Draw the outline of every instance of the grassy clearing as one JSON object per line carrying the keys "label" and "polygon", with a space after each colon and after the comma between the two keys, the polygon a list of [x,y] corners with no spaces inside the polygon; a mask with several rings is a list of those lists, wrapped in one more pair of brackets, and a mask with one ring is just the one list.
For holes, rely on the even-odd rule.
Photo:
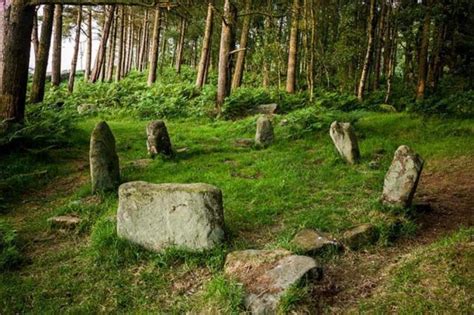
{"label": "grassy clearing", "polygon": [[[116,196],[108,193],[91,199],[89,185],[82,185],[59,203],[54,195],[40,207],[40,214],[23,213],[29,224],[18,224],[18,233],[27,243],[23,249],[32,260],[20,270],[0,274],[0,307],[5,313],[28,312],[150,312],[179,313],[187,311],[214,310],[229,313],[241,311],[241,288],[222,278],[222,267],[226,253],[235,249],[288,247],[288,241],[300,228],[316,228],[337,236],[345,229],[355,224],[372,222],[383,235],[378,246],[386,246],[394,237],[413,233],[414,225],[406,214],[385,209],[378,202],[385,172],[397,147],[403,143],[411,146],[424,157],[430,170],[431,161],[474,155],[474,122],[469,120],[450,120],[426,119],[406,114],[361,113],[343,114],[344,119],[358,120],[355,125],[360,141],[362,163],[356,166],[348,166],[338,157],[327,132],[330,120],[342,114],[337,113],[316,122],[302,114],[297,120],[294,113],[275,118],[275,123],[287,117],[289,124],[285,126],[275,125],[276,143],[265,150],[235,147],[233,143],[236,138],[253,137],[256,116],[237,121],[214,121],[206,119],[170,120],[167,124],[174,148],[188,148],[171,160],[159,158],[144,167],[133,166],[130,162],[146,158],[145,131],[146,121],[121,119],[107,120],[116,138],[118,153],[121,161],[123,181],[142,180],[156,183],[175,182],[180,183],[203,182],[215,185],[223,190],[226,223],[231,239],[230,243],[213,251],[193,254],[174,249],[161,254],[153,254],[117,238],[115,231]],[[25,158],[18,152],[0,159],[0,169],[10,168],[12,173],[45,167],[57,170],[56,176],[66,176],[72,169],[69,163],[73,159],[87,159],[88,136],[100,117],[80,118],[70,149],[62,153],[53,150],[44,158]],[[76,213],[85,220],[75,235],[58,235],[50,231],[45,221],[52,214]],[[39,235],[55,235],[54,245],[41,243],[42,252],[29,253],[36,245],[32,240]],[[16,225],[14,215],[22,206],[9,203],[1,217]],[[379,169],[371,169],[368,163],[375,158],[375,151],[382,152]],[[300,128],[294,125],[312,121],[307,132],[295,134]],[[289,310],[297,297],[289,293],[284,309]],[[18,196],[23,184],[19,183],[12,191],[13,196]],[[30,187],[41,187],[43,181],[32,181]],[[375,306],[368,301],[362,308],[369,309]],[[86,167],[78,172],[85,176],[88,171]],[[394,296],[387,304],[398,301]]]}

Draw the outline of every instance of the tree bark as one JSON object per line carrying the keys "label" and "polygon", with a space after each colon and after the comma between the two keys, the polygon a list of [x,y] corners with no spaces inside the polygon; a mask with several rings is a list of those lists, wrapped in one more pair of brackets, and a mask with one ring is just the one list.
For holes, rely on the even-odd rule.
{"label": "tree bark", "polygon": [[52,61],[51,84],[54,86],[59,86],[61,79],[61,68],[62,34],[62,24],[63,18],[62,16],[63,8],[61,4],[56,4],[55,6],[53,28],[53,32],[52,55]]}
{"label": "tree bark", "polygon": [[230,85],[232,64],[230,58],[230,53],[233,49],[234,39],[233,35],[236,17],[236,8],[230,0],[225,0],[222,21],[222,25],[219,54],[218,75],[217,97],[216,104],[216,108],[217,114],[220,114],[226,97],[230,94]]}
{"label": "tree bark", "polygon": [[81,28],[82,18],[82,6],[79,6],[78,9],[76,24],[75,42],[70,71],[68,83],[68,89],[69,93],[72,93],[74,89],[74,85],[76,72],[78,55],[80,43]]}
{"label": "tree bark", "polygon": [[102,36],[97,55],[95,62],[94,69],[91,76],[90,81],[94,84],[99,78],[100,74],[103,69],[105,58],[105,54],[107,46],[107,43],[110,32],[112,21],[114,16],[115,6],[113,5],[110,9],[105,22]]}
{"label": "tree bark", "polygon": [[206,68],[210,66],[208,62],[209,58],[208,56],[210,52],[213,27],[213,5],[211,0],[208,4],[208,9],[207,13],[205,30],[203,40],[200,59],[199,63],[197,76],[196,83],[196,88],[202,88],[205,83],[204,76],[205,76]]}
{"label": "tree bark", "polygon": [[90,77],[91,71],[92,50],[92,9],[93,8],[89,7],[88,12],[88,20],[87,39],[86,60],[85,70],[84,79],[87,83],[88,82]]}
{"label": "tree bark", "polygon": [[34,15],[33,20],[33,24],[32,39],[33,49],[35,56],[36,59],[38,55],[39,46],[38,27],[38,20],[37,13],[36,9]]}
{"label": "tree bark", "polygon": [[138,62],[137,67],[139,71],[143,71],[144,67],[146,51],[146,44],[148,25],[148,11],[146,8],[143,21],[142,31],[139,49]]}
{"label": "tree bark", "polygon": [[378,25],[377,38],[377,42],[375,46],[375,62],[374,71],[373,86],[373,90],[378,90],[379,88],[380,74],[381,68],[382,50],[384,46],[385,40],[386,42],[385,36],[386,22],[388,14],[387,3],[386,5],[386,0],[382,0],[382,7],[379,21]]}
{"label": "tree bark", "polygon": [[185,18],[181,17],[180,28],[180,35],[177,50],[175,69],[178,74],[181,72],[181,67],[183,58],[184,44],[185,37],[186,23],[187,25]]}
{"label": "tree bark", "polygon": [[250,28],[251,20],[251,15],[249,14],[251,9],[251,0],[245,0],[245,11],[246,15],[244,17],[242,25],[241,35],[239,43],[239,49],[242,49],[238,53],[231,87],[233,91],[234,90],[241,86],[243,75],[244,70],[247,47],[248,37]]}
{"label": "tree bark", "polygon": [[116,41],[118,24],[118,20],[116,18],[113,22],[112,31],[112,37],[110,38],[109,45],[110,43],[109,52],[107,70],[106,76],[106,80],[107,82],[111,82],[113,77],[114,72],[115,60],[115,55]]}
{"label": "tree bark", "polygon": [[[115,80],[118,81],[122,78],[123,61],[124,49],[124,27],[125,11],[123,6],[121,6],[120,9],[121,14],[120,15],[120,22],[119,37],[117,63],[117,68],[115,76]],[[116,22],[118,23],[118,19]]]}
{"label": "tree bark", "polygon": [[368,38],[366,55],[365,56],[361,76],[359,83],[357,95],[358,100],[361,101],[363,100],[365,88],[367,82],[373,49],[374,44],[375,18],[375,8],[376,0],[370,0],[369,19],[367,33]]}
{"label": "tree bark", "polygon": [[296,70],[298,47],[298,32],[299,34],[298,26],[299,4],[299,0],[293,0],[290,31],[289,48],[288,59],[287,76],[286,91],[289,93],[294,93],[296,88]]}
{"label": "tree bark", "polygon": [[40,43],[38,57],[35,61],[35,70],[33,76],[33,80],[31,89],[30,98],[31,103],[36,103],[41,102],[44,98],[46,76],[49,54],[53,24],[54,5],[46,5],[43,9],[43,20],[41,28]]}
{"label": "tree bark", "polygon": [[427,72],[427,62],[429,42],[430,30],[431,19],[430,4],[430,0],[424,0],[422,5],[423,5],[425,12],[422,30],[420,47],[418,67],[418,80],[416,90],[416,100],[419,101],[423,100],[425,95],[426,82]]}
{"label": "tree bark", "polygon": [[158,60],[160,44],[161,19],[161,12],[159,7],[156,7],[155,11],[155,15],[153,27],[152,47],[151,50],[149,64],[149,71],[147,83],[151,87],[156,80],[156,75]]}

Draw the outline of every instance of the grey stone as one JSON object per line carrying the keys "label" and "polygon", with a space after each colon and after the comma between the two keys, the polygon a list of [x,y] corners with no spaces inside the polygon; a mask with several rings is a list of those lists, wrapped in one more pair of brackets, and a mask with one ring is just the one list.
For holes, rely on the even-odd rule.
{"label": "grey stone", "polygon": [[139,181],[122,184],[119,189],[119,204],[117,216],[117,231],[119,236],[154,251],[160,251],[168,247],[176,246],[192,250],[210,249],[224,241],[224,221],[221,190],[213,186],[199,183],[195,184],[153,184]]}
{"label": "grey stone", "polygon": [[411,150],[408,146],[402,145],[396,151],[392,163],[385,177],[382,198],[382,202],[386,205],[401,207],[410,207],[415,193],[422,170],[424,162],[418,154]]}
{"label": "grey stone", "polygon": [[82,104],[77,107],[77,112],[80,114],[84,114],[93,112],[97,110],[97,109],[96,105],[92,104]]}
{"label": "grey stone", "polygon": [[360,158],[360,154],[356,135],[354,129],[350,123],[345,123],[334,121],[330,127],[330,135],[335,145],[337,150],[343,159],[345,159],[348,163],[353,164],[358,163]]}
{"label": "grey stone", "polygon": [[278,306],[282,297],[290,287],[306,277],[312,279],[320,279],[322,275],[321,269],[313,258],[305,256],[295,255],[286,250],[245,250],[232,252],[227,256],[224,268],[226,275],[242,284],[245,291],[245,305],[250,312],[254,314],[276,314]]}
{"label": "grey stone", "polygon": [[379,235],[377,229],[373,225],[369,224],[363,224],[354,227],[348,230],[344,233],[342,237],[342,241],[345,245],[351,249],[355,250],[375,243],[378,239]]}
{"label": "grey stone", "polygon": [[240,138],[242,139],[236,139],[234,143],[234,146],[239,147],[250,147],[254,145],[255,143],[254,139],[244,138]]}
{"label": "grey stone", "polygon": [[255,143],[258,146],[263,147],[267,147],[271,144],[273,143],[274,137],[273,125],[269,118],[264,116],[260,116],[257,121],[257,126],[256,130]]}
{"label": "grey stone", "polygon": [[160,120],[156,120],[149,123],[146,129],[147,135],[147,146],[148,152],[150,156],[154,157],[159,154],[162,154],[166,156],[172,156],[173,154],[171,142],[168,133],[166,126],[164,122]]}
{"label": "grey stone", "polygon": [[275,103],[271,103],[273,104],[267,104],[259,105],[254,109],[254,113],[258,114],[271,115],[272,115],[276,113],[278,109],[278,105]]}
{"label": "grey stone", "polygon": [[380,167],[380,162],[377,160],[373,160],[369,162],[368,167],[371,169],[379,169]]}
{"label": "grey stone", "polygon": [[63,216],[59,216],[53,217],[48,219],[48,221],[51,225],[53,228],[66,229],[73,229],[77,227],[80,224],[81,220],[80,218],[75,216],[69,215],[65,215]]}
{"label": "grey stone", "polygon": [[310,229],[305,229],[298,232],[295,236],[291,242],[293,245],[306,254],[313,255],[318,254],[325,251],[332,250],[340,250],[340,244],[334,239],[332,239],[320,232]]}
{"label": "grey stone", "polygon": [[120,178],[119,159],[116,152],[115,138],[106,122],[103,121],[98,123],[92,133],[90,141],[90,152],[89,152],[92,189],[93,193],[98,191],[113,190],[120,184]]}

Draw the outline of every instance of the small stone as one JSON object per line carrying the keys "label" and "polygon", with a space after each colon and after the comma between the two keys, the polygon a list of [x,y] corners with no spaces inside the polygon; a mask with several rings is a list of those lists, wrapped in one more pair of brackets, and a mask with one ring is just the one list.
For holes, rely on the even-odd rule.
{"label": "small stone", "polygon": [[82,104],[77,107],[77,111],[79,114],[83,114],[90,113],[96,111],[97,108],[96,105],[92,104]]}
{"label": "small stone", "polygon": [[305,254],[311,255],[315,255],[325,251],[336,250],[340,249],[340,244],[335,240],[329,238],[321,232],[310,229],[305,229],[298,232],[292,240],[292,244],[294,245]]}
{"label": "small stone", "polygon": [[81,219],[78,217],[70,215],[65,215],[63,216],[59,216],[53,217],[48,219],[48,221],[51,225],[51,227],[59,229],[66,229],[68,230],[76,228],[80,223]]}
{"label": "small stone", "polygon": [[330,125],[330,135],[341,157],[351,164],[359,163],[360,156],[358,144],[354,129],[350,123],[343,123],[335,121]]}
{"label": "small stone", "polygon": [[242,139],[236,139],[234,143],[234,146],[239,147],[252,147],[255,143],[254,139],[244,138],[240,138]]}
{"label": "small stone", "polygon": [[169,247],[175,246],[193,250],[211,249],[224,241],[224,220],[221,190],[213,186],[205,184],[153,184],[139,181],[122,184],[119,189],[119,205],[117,215],[117,234],[121,237],[140,245],[150,250],[159,252]]}
{"label": "small stone", "polygon": [[345,232],[342,237],[342,242],[348,247],[353,250],[356,250],[362,247],[367,246],[373,244],[377,242],[379,236],[377,230],[373,225],[369,224],[363,224],[358,226],[357,226],[350,229]]}
{"label": "small stone", "polygon": [[114,190],[120,183],[120,178],[119,159],[116,152],[115,138],[106,122],[103,121],[97,124],[91,135],[89,156],[90,160],[90,167],[92,186],[92,192],[94,193],[99,191]]}
{"label": "small stone", "polygon": [[281,298],[290,287],[296,284],[304,278],[315,280],[321,279],[322,275],[322,270],[313,258],[305,256],[295,255],[286,250],[244,250],[232,252],[227,255],[224,270],[225,274],[243,285],[245,292],[245,305],[252,314],[276,314]]}
{"label": "small stone", "polygon": [[289,121],[288,119],[282,119],[280,122],[280,126],[284,126],[288,125]]}
{"label": "small stone", "polygon": [[274,137],[273,125],[269,118],[264,116],[260,116],[257,121],[257,127],[255,139],[255,144],[258,146],[263,147],[267,147],[273,143]]}
{"label": "small stone", "polygon": [[254,113],[258,114],[271,115],[275,114],[276,113],[278,109],[278,105],[275,103],[271,103],[273,104],[266,104],[260,105],[255,108]]}
{"label": "small stone", "polygon": [[391,165],[385,177],[382,198],[382,202],[386,205],[405,208],[410,207],[415,193],[422,170],[424,162],[418,154],[411,150],[408,146],[402,145],[396,151]]}
{"label": "small stone", "polygon": [[189,148],[187,147],[182,147],[184,148],[179,148],[175,151],[178,153],[184,153],[189,151]]}
{"label": "small stone", "polygon": [[171,143],[166,126],[164,122],[160,120],[156,120],[149,123],[146,129],[147,135],[147,146],[148,152],[152,158],[160,154],[162,154],[169,157],[173,155],[172,147]]}
{"label": "small stone", "polygon": [[380,167],[380,162],[376,160],[372,160],[374,161],[370,161],[368,165],[369,168],[372,169],[379,169]]}

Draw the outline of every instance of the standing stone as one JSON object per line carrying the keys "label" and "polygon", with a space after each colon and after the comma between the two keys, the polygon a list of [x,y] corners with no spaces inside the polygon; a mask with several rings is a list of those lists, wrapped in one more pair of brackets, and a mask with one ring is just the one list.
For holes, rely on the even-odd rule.
{"label": "standing stone", "polygon": [[313,258],[305,256],[295,255],[286,250],[245,250],[232,252],[227,256],[224,268],[225,274],[243,285],[245,292],[245,298],[244,302],[247,309],[253,314],[276,314],[281,299],[290,287],[298,283],[302,278],[306,277],[314,279],[320,279],[322,275],[322,271]]}
{"label": "standing stone", "polygon": [[266,147],[270,145],[273,142],[274,138],[274,134],[273,127],[272,123],[269,118],[264,116],[260,116],[257,121],[257,127],[255,139],[255,143],[257,146]]}
{"label": "standing stone", "polygon": [[103,121],[97,124],[91,135],[89,156],[90,160],[90,167],[92,186],[92,192],[94,193],[99,191],[114,190],[120,183],[119,159],[116,152],[115,139],[109,127],[105,121]]}
{"label": "standing stone", "polygon": [[339,153],[348,163],[353,164],[358,163],[360,156],[358,144],[354,129],[350,123],[343,123],[335,121],[330,125],[330,135]]}
{"label": "standing stone", "polygon": [[148,153],[153,157],[159,154],[162,154],[166,156],[172,156],[173,154],[171,142],[168,133],[165,123],[160,120],[156,120],[158,121],[153,121],[149,123],[146,129],[147,135],[147,145]]}
{"label": "standing stone", "polygon": [[410,207],[415,193],[422,170],[424,162],[418,154],[411,150],[408,146],[402,145],[396,151],[391,165],[385,177],[382,198],[383,204],[400,207]]}
{"label": "standing stone", "polygon": [[154,251],[160,251],[168,247],[175,246],[193,250],[210,249],[224,241],[224,221],[221,190],[215,187],[205,184],[154,184],[138,181],[122,184],[119,189],[119,204],[117,216],[117,232],[119,236]]}

